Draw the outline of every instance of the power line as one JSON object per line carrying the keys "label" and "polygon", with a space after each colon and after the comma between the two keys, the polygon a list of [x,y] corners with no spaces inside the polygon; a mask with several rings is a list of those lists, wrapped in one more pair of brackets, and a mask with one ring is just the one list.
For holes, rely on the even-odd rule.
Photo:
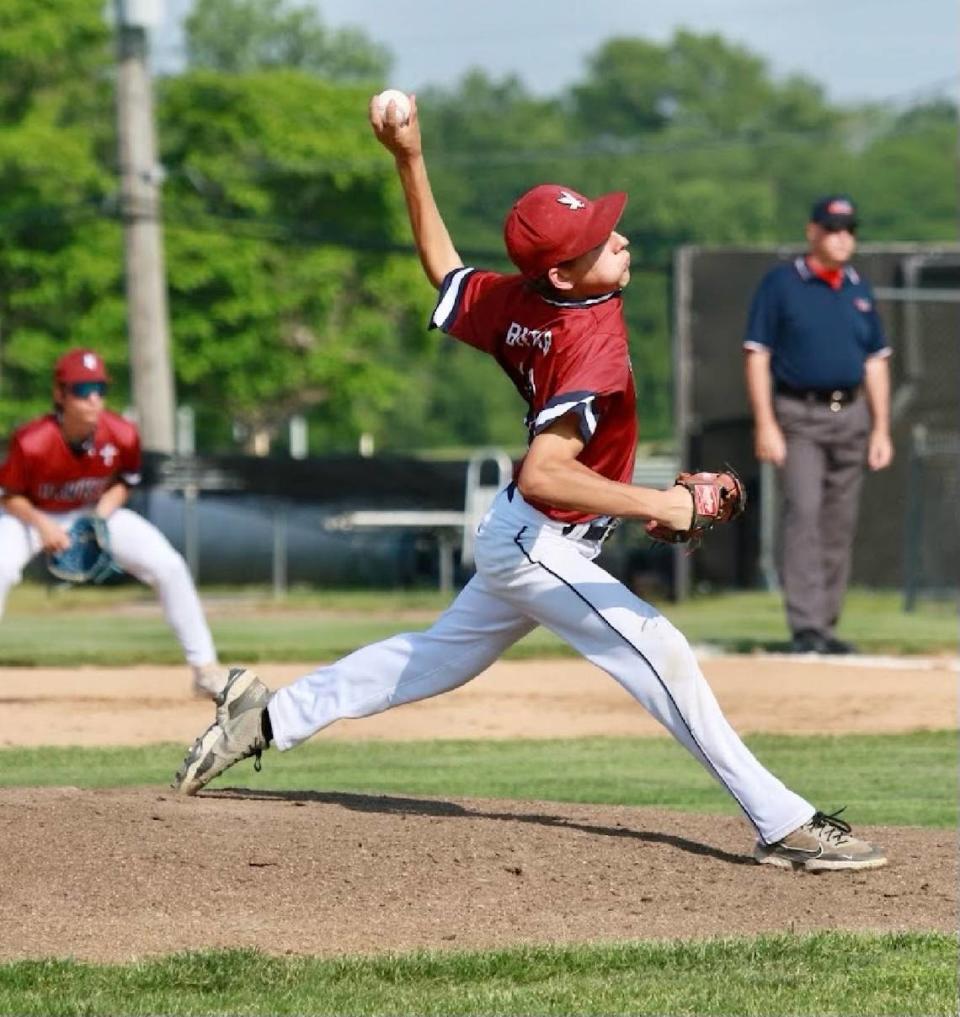
{"label": "power line", "polygon": [[[175,202],[166,202],[163,209],[163,227],[168,232],[196,232],[232,236],[242,239],[305,247],[325,246],[366,254],[383,255],[398,254],[416,256],[416,248],[410,243],[400,243],[381,237],[360,238],[319,225],[262,216],[252,217],[205,213],[198,214],[195,210],[178,207]],[[97,219],[119,223],[119,212],[113,203],[88,201],[55,206],[49,205],[27,207],[0,213],[0,224],[9,227],[41,227],[53,221],[78,225]],[[505,264],[509,260],[502,249],[468,245],[459,245],[459,252],[466,260],[480,264]],[[667,262],[654,259],[639,261],[639,256],[634,261],[633,272],[658,274],[667,266]],[[639,243],[650,242],[661,244],[669,239],[658,234],[634,232],[629,234],[631,240]]]}
{"label": "power line", "polygon": [[[561,148],[522,151],[434,150],[429,157],[431,166],[438,167],[467,165],[473,167],[503,166],[562,161],[566,162],[625,156],[658,156],[716,151],[740,147],[773,148],[798,142],[812,144],[834,140],[841,141],[853,132],[859,121],[853,118],[832,125],[805,130],[769,132],[760,133],[756,130],[680,139],[655,137],[659,132],[649,132],[632,137],[605,135],[580,144]],[[275,161],[263,157],[233,164],[233,171],[218,172],[216,181],[245,180],[252,173],[291,175],[308,175],[346,170],[380,169],[385,174],[392,172],[380,154],[364,158],[333,158],[320,161]],[[924,125],[913,123],[888,124],[877,127],[868,116],[861,121],[881,138],[905,137],[925,131]],[[194,168],[186,167],[170,170],[171,176],[187,178],[200,191],[203,178]]]}

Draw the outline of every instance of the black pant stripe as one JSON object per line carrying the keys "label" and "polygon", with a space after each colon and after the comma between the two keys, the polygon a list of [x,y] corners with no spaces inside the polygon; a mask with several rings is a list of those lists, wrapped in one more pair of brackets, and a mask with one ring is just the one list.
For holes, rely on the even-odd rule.
{"label": "black pant stripe", "polygon": [[640,657],[653,674],[675,709],[691,739],[698,749],[718,782],[724,787],[741,809],[750,822],[759,833],[759,827],[743,803],[732,788],[726,783],[695,735],[671,693],[669,688],[645,654],[623,633],[602,614],[577,587],[540,561],[534,560],[523,546],[522,539],[527,527],[522,527],[513,540],[530,564],[539,567],[565,586],[576,596],[613,632]]}

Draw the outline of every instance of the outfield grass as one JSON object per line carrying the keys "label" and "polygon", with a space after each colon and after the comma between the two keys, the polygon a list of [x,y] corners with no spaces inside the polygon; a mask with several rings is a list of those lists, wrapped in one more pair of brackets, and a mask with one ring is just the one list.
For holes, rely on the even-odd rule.
{"label": "outfield grass", "polygon": [[[210,609],[210,622],[221,658],[226,661],[327,661],[400,631],[425,629],[450,600],[436,591],[295,591],[278,603],[264,591],[202,591]],[[14,590],[2,628],[0,666],[114,665],[181,662],[182,654],[148,590],[131,584],[113,588],[47,588],[26,584]],[[938,653],[958,651],[957,605],[945,602],[922,602],[914,613],[904,613],[897,593],[851,592],[840,633],[868,653]],[[750,592],[697,597],[683,603],[657,605],[694,642],[737,652],[786,648],[788,635],[778,595]],[[540,628],[505,654],[514,659],[575,654],[562,641]]]}
{"label": "outfield grass", "polygon": [[99,966],[62,961],[22,962],[0,966],[0,1015],[376,1014],[471,1015],[475,1014],[790,1015],[945,1015],[957,1013],[956,938],[941,934],[857,934],[828,932],[809,935],[718,939],[700,942],[650,942],[461,953],[426,953],[345,959],[273,958],[251,951],[193,953],[133,964]]}
{"label": "outfield grass", "polygon": [[[708,813],[739,814],[730,799],[673,740],[665,738],[595,738],[537,741],[334,742],[320,737],[288,753],[267,753],[261,773],[254,772],[252,761],[241,762],[214,785],[280,790],[315,790],[442,797],[475,797],[656,806]],[[795,790],[827,811],[846,805],[850,819],[857,824],[911,825],[947,828],[957,825],[957,734],[951,731],[899,735],[757,736],[745,740],[762,762]],[[56,786],[101,787],[169,784],[186,746],[160,745],[134,748],[21,748],[0,750],[0,786]]]}

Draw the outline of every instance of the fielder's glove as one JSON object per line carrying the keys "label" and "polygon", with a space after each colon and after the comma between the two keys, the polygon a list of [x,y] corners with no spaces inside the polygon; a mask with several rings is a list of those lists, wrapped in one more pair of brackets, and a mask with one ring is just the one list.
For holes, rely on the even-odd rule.
{"label": "fielder's glove", "polygon": [[683,486],[691,493],[693,501],[691,523],[685,530],[674,530],[663,524],[657,524],[647,529],[648,535],[655,540],[671,544],[688,543],[693,547],[697,546],[705,533],[717,524],[726,523],[740,515],[745,509],[747,500],[745,488],[737,473],[728,465],[722,472],[680,472],[675,481],[675,485]]}
{"label": "fielder's glove", "polygon": [[109,535],[105,521],[98,515],[79,516],[67,531],[72,543],[66,549],[48,554],[46,561],[48,570],[58,579],[75,584],[103,582],[112,575],[121,571],[114,561],[110,552]]}

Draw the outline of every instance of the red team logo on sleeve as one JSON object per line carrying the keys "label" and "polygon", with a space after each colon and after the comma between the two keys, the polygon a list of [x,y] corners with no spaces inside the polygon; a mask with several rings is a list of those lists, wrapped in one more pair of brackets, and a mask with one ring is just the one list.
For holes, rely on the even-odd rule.
{"label": "red team logo on sleeve", "polygon": [[133,424],[110,411],[103,410],[94,436],[81,449],[75,450],[67,445],[56,417],[52,413],[21,427],[14,433],[6,461],[0,467],[0,490],[7,495],[20,494],[28,498],[35,507],[48,512],[64,512],[95,503],[107,488],[119,480],[132,486],[139,482],[141,465],[139,436]]}

